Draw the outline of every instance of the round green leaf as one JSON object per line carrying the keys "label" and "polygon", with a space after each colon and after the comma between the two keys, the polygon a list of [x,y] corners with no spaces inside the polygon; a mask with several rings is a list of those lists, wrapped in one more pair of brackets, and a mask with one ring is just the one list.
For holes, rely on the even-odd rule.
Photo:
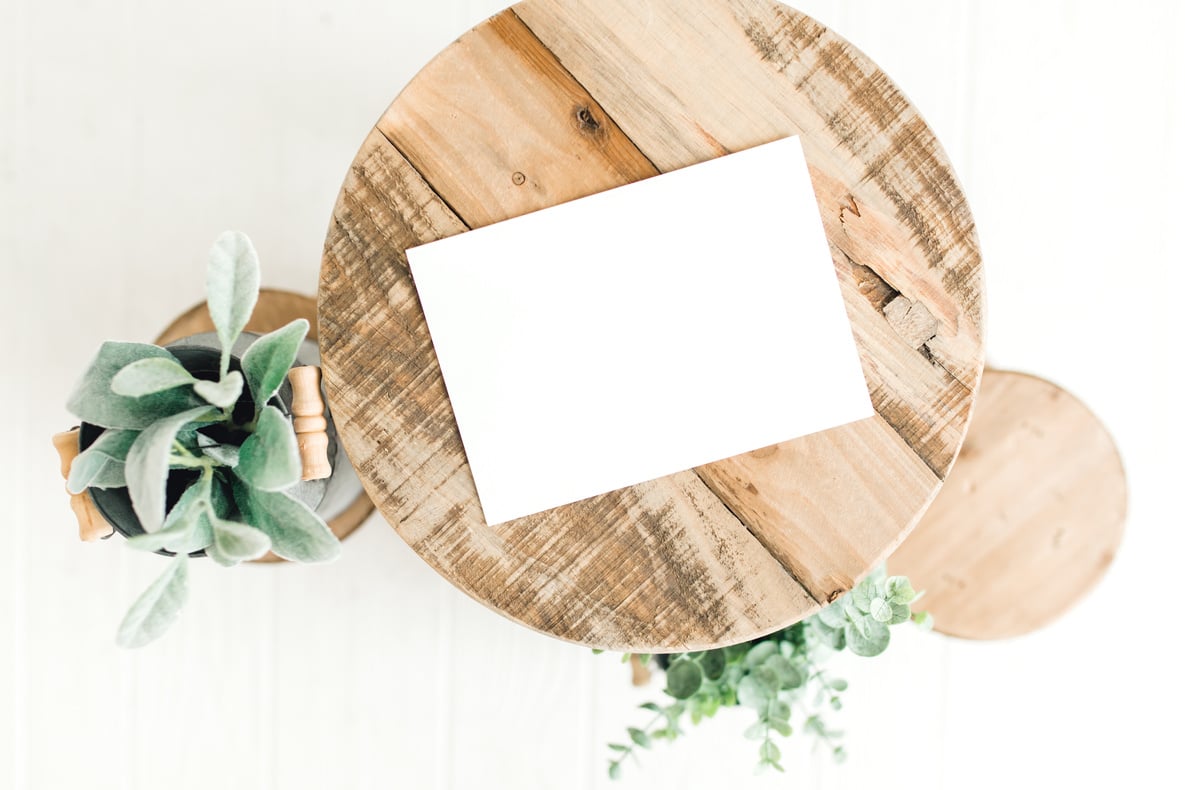
{"label": "round green leaf", "polygon": [[671,664],[666,673],[667,685],[666,692],[676,699],[687,699],[694,695],[700,688],[703,682],[703,671],[697,662],[687,659],[681,659]]}
{"label": "round green leaf", "polygon": [[725,670],[727,661],[724,650],[713,650],[705,653],[701,659],[700,662],[704,675],[708,680],[718,680],[723,674]]}

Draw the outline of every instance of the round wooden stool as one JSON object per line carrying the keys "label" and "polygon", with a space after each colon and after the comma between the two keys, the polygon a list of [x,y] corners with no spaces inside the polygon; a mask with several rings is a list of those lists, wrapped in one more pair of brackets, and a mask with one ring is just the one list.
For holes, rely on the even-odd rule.
{"label": "round wooden stool", "polygon": [[[443,51],[400,93],[362,144],[336,204],[323,258],[319,311],[326,390],[348,451],[374,503],[415,551],[469,595],[524,625],[573,642],[626,651],[675,651],[745,641],[798,620],[846,591],[902,541],[943,481],[960,447],[982,370],[980,257],[970,211],[943,151],[912,105],[867,57],[816,21],[770,0],[527,0],[481,24]],[[492,527],[485,523],[404,252],[410,247],[790,135],[801,135],[877,417]],[[727,360],[703,359],[705,370],[729,376]],[[595,227],[572,244],[598,244]]]}
{"label": "round wooden stool", "polygon": [[[318,341],[318,331],[315,299],[306,295],[274,289],[261,289],[256,306],[245,328],[249,332],[265,333],[273,331],[298,318],[304,318],[310,322],[308,339]],[[191,335],[214,331],[214,326],[205,301],[193,307],[177,318],[156,338],[155,343],[162,346]],[[326,523],[339,539],[344,539],[358,528],[375,509],[368,496],[361,494],[336,516]],[[255,562],[283,562],[281,558],[270,552]]]}
{"label": "round wooden stool", "polygon": [[1082,403],[1049,381],[1014,372],[988,371],[984,376],[972,425],[957,464],[936,500],[888,564],[892,572],[908,575],[914,587],[927,593],[918,605],[932,613],[936,631],[972,639],[998,639],[1029,633],[1061,616],[1099,580],[1112,561],[1122,538],[1127,502],[1126,479],[1118,451],[1106,429]]}

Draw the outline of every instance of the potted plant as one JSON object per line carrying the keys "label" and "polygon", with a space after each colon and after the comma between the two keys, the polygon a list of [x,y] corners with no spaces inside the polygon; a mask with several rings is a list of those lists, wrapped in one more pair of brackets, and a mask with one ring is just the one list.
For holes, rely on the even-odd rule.
{"label": "potted plant", "polygon": [[[211,250],[207,272],[207,303],[216,332],[183,340],[166,348],[143,343],[105,342],[68,400],[68,407],[82,422],[78,454],[69,467],[67,490],[76,495],[87,491],[102,514],[132,547],[173,557],[166,569],[133,604],[118,629],[117,642],[124,647],[139,647],[160,636],[176,618],[187,597],[187,560],[205,555],[224,567],[263,557],[269,551],[285,559],[306,562],[330,561],[340,554],[340,543],[317,510],[331,484],[325,480],[302,480],[302,457],[292,419],[292,386],[287,380],[310,326],[301,318],[260,337],[243,332],[257,301],[260,281],[258,257],[249,239],[239,232],[222,233]],[[313,420],[328,428],[319,413]],[[325,477],[333,465],[313,476]]]}
{"label": "potted plant", "polygon": [[665,672],[667,703],[648,702],[640,706],[654,715],[645,727],[628,727],[628,743],[610,743],[609,777],[619,779],[624,761],[639,749],[650,749],[656,740],[675,741],[683,732],[680,725],[686,716],[694,726],[723,707],[740,706],[753,710],[757,719],[743,734],[758,744],[758,772],[770,768],[781,771],[781,751],[773,736],[790,737],[793,721],[824,744],[838,761],[847,756],[838,741],[840,733],[828,728],[821,710],[841,708],[840,694],[848,687],[845,681],[828,675],[823,668],[826,657],[845,648],[862,657],[881,655],[890,642],[890,627],[912,619],[926,629],[932,625],[928,613],[911,614],[911,606],[920,596],[903,576],[888,577],[882,567],[856,585],[853,590],[812,617],[755,640],[715,650],[655,656],[633,656],[644,664],[656,663]]}

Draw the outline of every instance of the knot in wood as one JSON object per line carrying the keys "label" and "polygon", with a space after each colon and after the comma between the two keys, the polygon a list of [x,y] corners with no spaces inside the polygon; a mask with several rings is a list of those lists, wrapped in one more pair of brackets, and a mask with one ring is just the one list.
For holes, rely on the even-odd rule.
{"label": "knot in wood", "polygon": [[526,180],[526,176],[521,172],[515,171],[512,176],[512,182],[517,186],[522,186]]}
{"label": "knot in wood", "polygon": [[587,133],[594,134],[600,130],[601,126],[588,106],[581,106],[576,109],[574,115],[580,130]]}

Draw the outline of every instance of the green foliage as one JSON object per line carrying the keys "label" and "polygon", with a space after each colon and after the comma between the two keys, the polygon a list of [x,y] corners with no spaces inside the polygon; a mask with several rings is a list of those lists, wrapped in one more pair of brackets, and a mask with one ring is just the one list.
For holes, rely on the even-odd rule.
{"label": "green foliage", "polygon": [[[843,706],[839,695],[848,688],[846,681],[829,677],[820,666],[829,655],[846,647],[858,656],[878,656],[889,644],[889,627],[911,619],[910,606],[919,598],[905,577],[889,577],[879,568],[850,592],[814,616],[768,636],[722,649],[665,656],[667,705],[650,702],[640,706],[654,715],[645,728],[628,727],[629,744],[610,744],[609,776],[619,779],[625,759],[639,749],[650,749],[657,740],[673,741],[683,732],[679,725],[685,715],[693,725],[713,716],[721,707],[740,706],[754,711],[757,720],[745,730],[744,737],[758,743],[758,771],[782,769],[782,753],[773,736],[789,737],[793,734],[792,713],[799,719],[798,727],[825,746],[838,762],[847,757],[838,740],[842,734],[828,728],[820,709],[838,710]],[[925,627],[930,622],[928,613],[917,613],[912,619]]]}
{"label": "green foliage", "polygon": [[246,235],[236,231],[226,231],[218,237],[209,254],[207,273],[207,301],[209,312],[222,347],[220,366],[220,378],[225,378],[228,372],[231,349],[246,325],[257,301],[260,282],[260,271],[257,253]]}
{"label": "green foliage", "polygon": [[[73,463],[68,486],[75,494],[90,488],[126,488],[145,533],[127,540],[132,547],[149,552],[163,551],[177,554],[166,570],[135,602],[119,627],[117,643],[136,648],[160,636],[177,616],[187,597],[187,555],[202,550],[220,565],[230,566],[259,557],[271,550],[288,559],[313,563],[333,559],[341,552],[338,540],[315,512],[288,493],[301,477],[301,462],[291,420],[271,402],[292,365],[309,326],[302,318],[254,341],[241,357],[242,372],[230,370],[231,352],[257,302],[260,277],[257,254],[245,234],[222,233],[211,250],[207,272],[208,305],[221,348],[218,380],[197,379],[166,349],[141,343],[104,343],[69,399],[68,406],[79,419],[106,429]],[[194,478],[166,514],[169,474],[184,474]],[[236,418],[234,409],[246,391],[256,406],[244,423]]]}
{"label": "green foliage", "polygon": [[242,357],[242,365],[249,389],[256,405],[256,418],[265,405],[278,391],[309,328],[307,320],[301,318],[257,339]]}
{"label": "green foliage", "polygon": [[188,596],[187,579],[187,564],[188,556],[184,553],[178,553],[161,576],[156,579],[134,603],[119,626],[116,642],[123,647],[140,647],[158,638],[177,617]]}
{"label": "green foliage", "polygon": [[261,491],[280,491],[297,483],[301,476],[301,464],[296,439],[289,421],[275,406],[265,406],[257,422],[255,432],[244,442],[239,450],[235,473],[240,480]]}

